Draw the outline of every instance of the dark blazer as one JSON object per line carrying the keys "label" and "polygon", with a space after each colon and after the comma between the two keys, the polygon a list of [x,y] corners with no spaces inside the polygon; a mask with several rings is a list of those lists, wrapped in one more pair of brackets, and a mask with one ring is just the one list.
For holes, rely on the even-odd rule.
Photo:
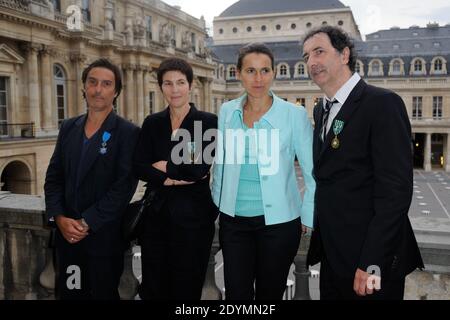
{"label": "dark blazer", "polygon": [[[139,133],[139,128],[126,120],[111,112],[107,117],[99,130],[93,137],[78,174],[78,170],[84,135],[84,127],[87,115],[80,116],[66,120],[62,123],[53,155],[48,166],[44,188],[45,192],[46,212],[48,219],[60,214],[75,219],[84,218],[90,228],[89,235],[80,242],[92,256],[104,256],[120,254],[123,247],[120,230],[122,214],[134,193],[138,182],[132,175],[132,158]],[[62,236],[58,229],[55,236],[56,246],[72,246]],[[107,143],[105,155],[100,153],[103,132],[109,132],[111,136]]]}
{"label": "dark blazer", "polygon": [[423,263],[408,216],[413,191],[413,171],[411,129],[405,106],[401,98],[393,92],[368,85],[361,79],[353,90],[335,118],[344,122],[343,130],[338,136],[340,147],[333,150],[331,143],[334,137],[332,125],[320,149],[319,133],[323,110],[321,103],[314,108],[315,127],[313,144],[314,174],[317,183],[315,197],[315,221],[307,261],[307,265],[313,265],[321,261],[324,254],[335,272],[344,277],[353,278],[357,268],[367,271],[367,267],[373,265],[380,267],[382,277],[403,277],[418,267],[423,269]]}
{"label": "dark blazer", "polygon": [[[171,141],[172,132],[169,108],[164,111],[150,115],[144,120],[134,159],[134,169],[136,177],[146,182],[147,190],[157,190],[156,199],[153,206],[157,210],[167,202],[172,221],[187,226],[196,226],[210,223],[216,219],[218,211],[212,200],[209,184],[211,162],[202,160],[196,156],[198,163],[185,163],[177,164],[172,161],[171,152],[175,148],[176,154],[189,157],[183,150],[178,150],[179,142],[187,138],[182,138],[178,141]],[[191,108],[179,128],[186,129],[190,135],[190,141],[194,141],[194,122],[201,122],[202,130],[198,132],[200,140],[196,142],[195,148],[199,154],[202,149],[202,155],[211,154],[214,158],[215,139],[208,141],[202,141],[203,134],[209,129],[217,129],[217,116],[211,113],[200,111],[191,103]],[[164,181],[168,178],[195,182],[194,184],[182,186],[164,186]],[[168,161],[166,173],[153,168],[152,164],[159,161]]]}

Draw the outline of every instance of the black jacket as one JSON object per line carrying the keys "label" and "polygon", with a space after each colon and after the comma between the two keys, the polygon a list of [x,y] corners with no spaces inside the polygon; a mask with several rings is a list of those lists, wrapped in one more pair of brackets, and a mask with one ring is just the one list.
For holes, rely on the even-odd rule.
{"label": "black jacket", "polygon": [[[316,180],[315,207],[315,221],[308,256],[308,266],[318,263],[324,254],[334,271],[344,277],[353,278],[357,268],[367,271],[368,267],[372,265],[380,267],[383,276],[403,277],[418,267],[423,268],[423,263],[408,216],[413,191],[413,173],[411,129],[405,106],[401,98],[393,92],[371,86],[360,80],[353,90],[335,118],[344,122],[343,130],[338,136],[340,147],[333,150],[331,143],[334,137],[333,124],[320,150],[319,125],[315,127],[313,148],[314,166],[314,175]],[[323,109],[321,104],[314,109],[315,124],[321,123]]]}
{"label": "black jacket", "polygon": [[[78,169],[84,136],[84,126],[87,114],[66,120],[62,123],[53,155],[48,166],[44,188],[47,218],[49,219],[59,214],[75,219],[84,218],[90,228],[90,234],[80,242],[91,255],[109,255],[120,254],[123,247],[120,230],[122,214],[134,193],[138,182],[132,175],[132,158],[139,133],[139,128],[115,114],[111,112],[105,120],[98,132],[95,134],[78,173]],[[62,236],[58,229],[55,240],[57,246],[72,246]],[[104,131],[110,133],[110,138],[106,144],[106,153],[102,154],[100,150]]]}
{"label": "black jacket", "polygon": [[[134,169],[136,177],[147,182],[147,189],[158,191],[153,206],[157,210],[167,203],[173,222],[195,227],[216,220],[218,211],[212,200],[209,184],[211,161],[207,160],[209,154],[214,158],[215,139],[202,139],[206,131],[210,129],[217,129],[217,116],[211,113],[200,111],[191,103],[191,108],[179,128],[188,130],[190,137],[180,137],[179,141],[171,141],[172,132],[169,108],[161,112],[148,116],[143,123],[141,132],[134,159]],[[191,153],[186,154],[186,149],[181,150],[179,142],[195,142],[194,160],[198,159],[193,163],[184,161],[180,163],[174,163],[171,153],[174,149],[177,155],[191,159]],[[164,186],[164,181],[168,178],[195,182],[194,184],[182,186]],[[152,164],[159,161],[168,161],[166,173],[153,168]],[[195,136],[194,123],[201,124],[201,128]],[[178,129],[177,134],[182,134]]]}

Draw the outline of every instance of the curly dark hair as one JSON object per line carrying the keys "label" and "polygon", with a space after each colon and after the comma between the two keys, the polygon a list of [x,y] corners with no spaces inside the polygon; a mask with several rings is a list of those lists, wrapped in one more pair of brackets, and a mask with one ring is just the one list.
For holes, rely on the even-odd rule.
{"label": "curly dark hair", "polygon": [[310,38],[319,33],[323,33],[328,36],[332,45],[338,52],[342,53],[345,48],[348,47],[350,51],[348,65],[352,73],[355,72],[355,69],[357,57],[355,47],[353,41],[347,33],[340,28],[332,26],[323,26],[318,28],[314,29],[307,33],[303,40],[303,44]]}
{"label": "curly dark hair", "polygon": [[189,63],[182,59],[178,58],[168,58],[163,60],[160,65],[157,71],[157,77],[159,86],[162,90],[163,77],[166,72],[173,71],[178,71],[185,75],[190,87],[192,86],[193,80],[193,70]]}
{"label": "curly dark hair", "polygon": [[[122,88],[122,80],[121,73],[119,67],[114,64],[109,60],[105,58],[100,58],[91,63],[90,65],[83,70],[82,77],[83,87],[85,86],[88,74],[94,68],[98,67],[107,69],[113,72],[115,79],[115,92],[116,94],[113,102],[114,105],[116,101],[121,92]],[[83,90],[83,98],[87,99],[86,98],[85,93]]]}

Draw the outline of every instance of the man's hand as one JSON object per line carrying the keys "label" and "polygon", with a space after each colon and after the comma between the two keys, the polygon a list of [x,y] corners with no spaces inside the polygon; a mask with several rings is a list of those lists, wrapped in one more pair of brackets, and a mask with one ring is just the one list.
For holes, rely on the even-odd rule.
{"label": "man's hand", "polygon": [[85,238],[88,234],[87,230],[81,224],[79,220],[75,220],[70,218],[68,218],[62,215],[55,216],[55,221],[63,236],[69,243],[73,244],[78,242]]}
{"label": "man's hand", "polygon": [[302,231],[302,235],[304,235],[308,233],[309,232],[310,234],[311,228],[308,227],[303,224],[302,225],[301,227]]}
{"label": "man's hand", "polygon": [[158,170],[163,172],[166,173],[167,173],[167,161],[159,161],[152,164],[152,166]]}
{"label": "man's hand", "polygon": [[380,290],[379,284],[381,280],[382,279],[378,276],[374,275],[370,275],[369,273],[365,272],[358,268],[355,274],[354,283],[354,289],[355,293],[359,296],[364,296],[368,295],[373,294],[373,290]]}

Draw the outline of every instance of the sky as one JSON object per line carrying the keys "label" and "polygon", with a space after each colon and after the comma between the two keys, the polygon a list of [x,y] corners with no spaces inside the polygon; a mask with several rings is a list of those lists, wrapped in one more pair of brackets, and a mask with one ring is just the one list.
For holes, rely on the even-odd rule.
{"label": "sky", "polygon": [[[349,6],[352,10],[360,31],[364,35],[369,34],[382,29],[388,29],[394,26],[405,28],[416,25],[424,28],[428,22],[437,22],[441,25],[450,24],[450,4],[449,0],[430,0],[426,1],[422,0],[340,0],[344,5]],[[217,16],[238,0],[162,0],[171,5],[180,5],[182,10],[195,17],[199,18],[203,15],[206,21],[207,27],[212,28],[213,17]]]}

